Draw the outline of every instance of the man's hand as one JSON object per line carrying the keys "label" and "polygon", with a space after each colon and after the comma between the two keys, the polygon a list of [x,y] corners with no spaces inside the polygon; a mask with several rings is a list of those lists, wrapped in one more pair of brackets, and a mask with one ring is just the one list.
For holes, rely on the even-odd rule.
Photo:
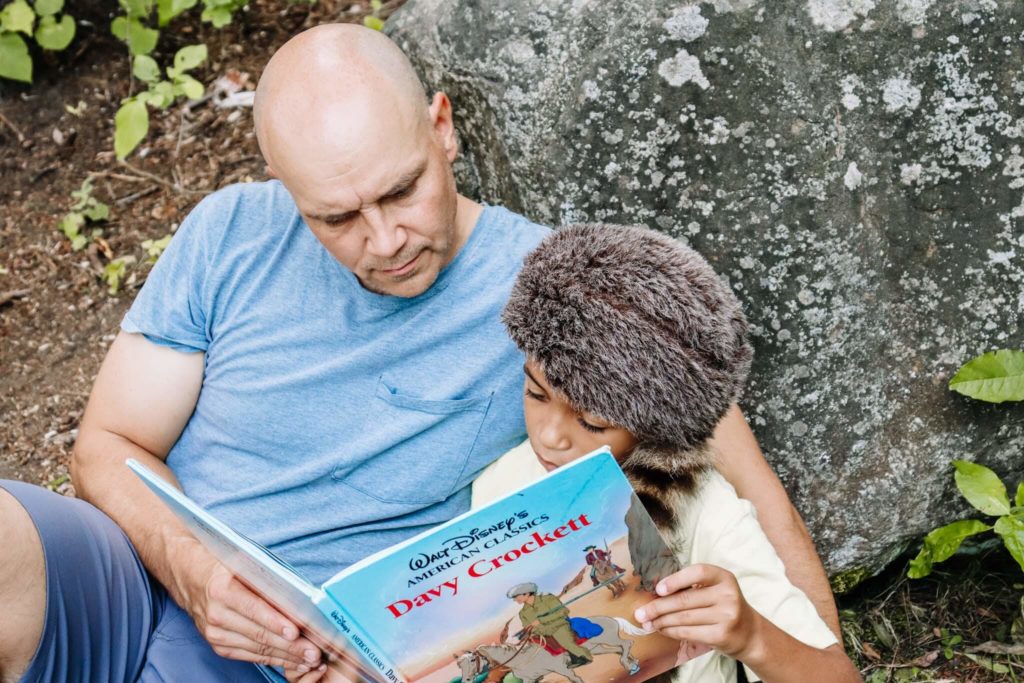
{"label": "man's hand", "polygon": [[653,628],[672,638],[690,643],[699,643],[716,649],[734,658],[742,660],[744,655],[758,644],[757,637],[763,618],[747,603],[733,574],[725,569],[713,565],[698,564],[689,566],[662,580],[655,588],[660,597],[638,609],[635,615],[645,629]]}
{"label": "man's hand", "polygon": [[300,636],[297,626],[242,583],[223,565],[214,560],[203,568],[186,592],[188,596],[186,608],[196,623],[200,632],[219,656],[273,666],[287,667],[302,675],[315,670],[321,665],[321,651],[312,642]]}

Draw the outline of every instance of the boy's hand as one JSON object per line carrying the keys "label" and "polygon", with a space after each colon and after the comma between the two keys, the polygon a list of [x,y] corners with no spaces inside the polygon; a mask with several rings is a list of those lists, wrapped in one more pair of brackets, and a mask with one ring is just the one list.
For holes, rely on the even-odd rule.
{"label": "boy's hand", "polygon": [[736,659],[743,660],[757,645],[762,618],[745,600],[734,575],[725,569],[713,565],[698,564],[689,566],[659,582],[655,589],[660,597],[638,609],[634,615],[645,629],[653,628],[674,639],[710,646]]}

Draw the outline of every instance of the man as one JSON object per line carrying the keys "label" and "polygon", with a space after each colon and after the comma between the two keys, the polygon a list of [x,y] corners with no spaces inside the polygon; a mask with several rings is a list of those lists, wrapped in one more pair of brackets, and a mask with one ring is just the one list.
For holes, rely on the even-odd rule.
{"label": "man", "polygon": [[[593,545],[588,545],[583,551],[587,553],[585,557],[586,564],[590,567],[590,578],[594,587],[599,584],[597,577],[597,564],[600,562],[611,562],[611,557],[609,553]],[[612,564],[612,568],[619,574],[625,571],[616,565]]]}
{"label": "man", "polygon": [[[254,663],[283,667],[312,679],[322,672],[321,655],[292,622],[237,581],[149,494],[122,463],[131,456],[160,473],[227,523],[279,553],[313,582],[321,582],[351,562],[465,511],[469,504],[468,484],[478,471],[524,438],[520,391],[522,359],[506,337],[498,316],[522,258],[548,230],[497,207],[484,207],[458,194],[450,166],[458,154],[450,103],[442,92],[428,99],[406,58],[386,37],[363,27],[330,24],[299,34],[276,53],[259,81],[255,114],[259,144],[276,181],[229,187],[200,202],[179,230],[126,316],[96,380],[80,429],[72,464],[77,491],[95,507],[20,484],[0,482],[0,544],[9,559],[0,562],[0,680],[264,680]],[[737,407],[719,428],[723,472],[757,507],[782,556],[805,558],[790,566],[794,579],[834,615],[831,597],[809,538],[766,464]],[[766,469],[774,486],[744,487],[744,482],[763,480]]]}
{"label": "man", "polygon": [[569,610],[556,595],[538,592],[537,584],[527,582],[514,586],[508,590],[507,596],[522,605],[519,616],[524,632],[524,639],[531,636],[552,637],[570,656],[570,669],[590,663],[593,659],[593,655],[589,649],[576,642],[576,638],[569,621]]}

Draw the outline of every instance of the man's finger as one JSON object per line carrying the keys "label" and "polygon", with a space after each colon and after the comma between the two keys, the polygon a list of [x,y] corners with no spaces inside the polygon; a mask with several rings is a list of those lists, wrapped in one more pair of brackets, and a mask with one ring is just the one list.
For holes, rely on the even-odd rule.
{"label": "man's finger", "polygon": [[211,644],[247,650],[259,655],[272,655],[293,662],[297,665],[315,666],[320,663],[320,650],[303,638],[291,641],[271,633],[234,612],[225,611],[216,624],[209,624],[203,634]]}
{"label": "man's finger", "polygon": [[264,600],[244,586],[240,581],[234,579],[230,596],[225,601],[226,605],[247,619],[273,634],[290,641],[297,639],[299,635],[298,628],[286,617],[271,606]]}
{"label": "man's finger", "polygon": [[283,668],[287,666],[294,666],[291,661],[272,655],[259,655],[248,650],[216,646],[212,649],[219,655],[225,658]]}

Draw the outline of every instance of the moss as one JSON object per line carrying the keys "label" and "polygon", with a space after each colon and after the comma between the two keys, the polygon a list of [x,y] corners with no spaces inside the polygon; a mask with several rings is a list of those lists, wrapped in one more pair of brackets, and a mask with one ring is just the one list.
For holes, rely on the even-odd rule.
{"label": "moss", "polygon": [[864,567],[854,567],[854,568],[844,571],[831,578],[830,582],[832,590],[835,594],[840,595],[848,592],[858,585],[870,575],[868,569]]}

